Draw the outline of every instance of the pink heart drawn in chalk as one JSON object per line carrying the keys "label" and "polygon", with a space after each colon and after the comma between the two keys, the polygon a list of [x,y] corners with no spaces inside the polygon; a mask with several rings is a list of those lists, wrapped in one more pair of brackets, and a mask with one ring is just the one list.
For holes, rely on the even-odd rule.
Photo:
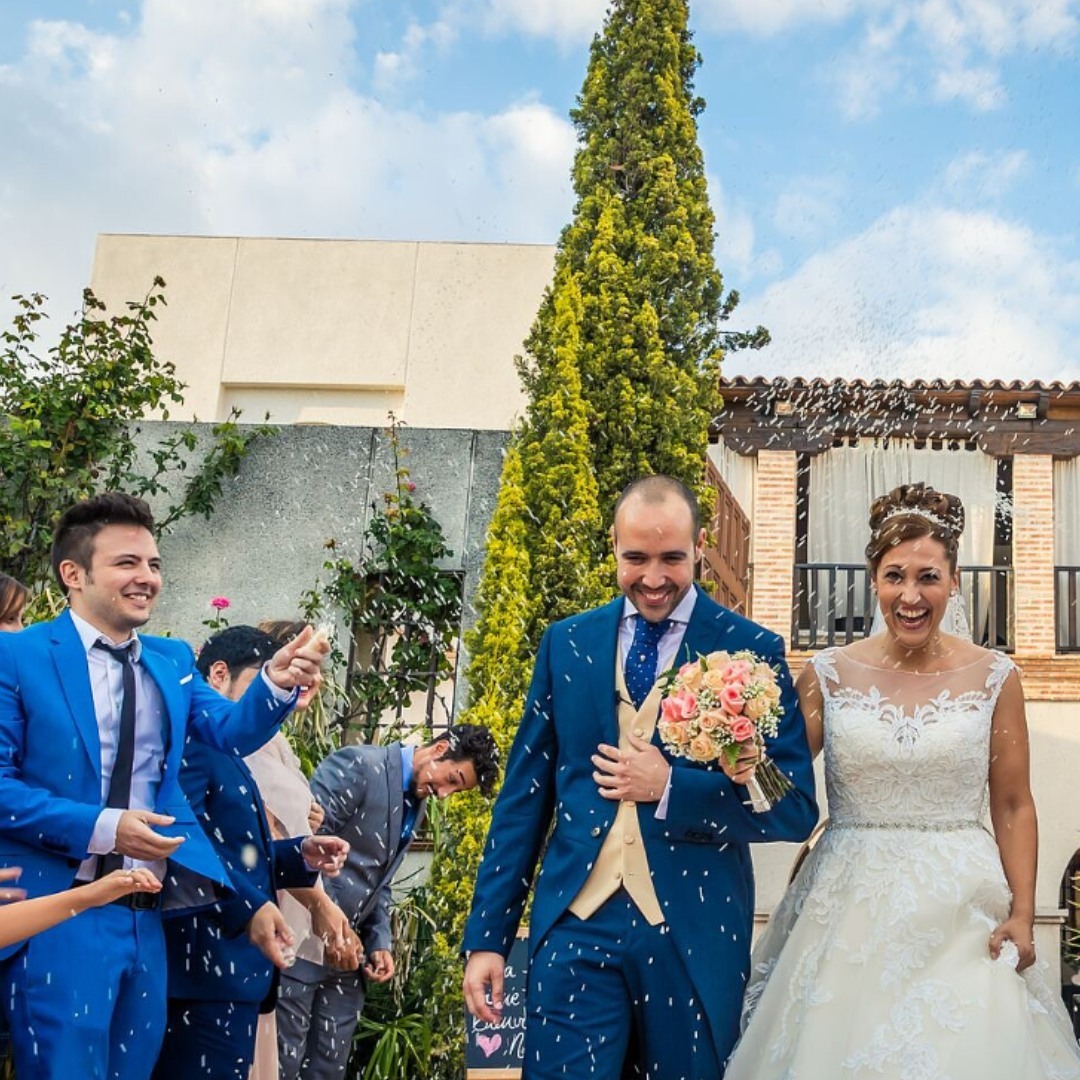
{"label": "pink heart drawn in chalk", "polygon": [[478,1046],[483,1052],[487,1059],[500,1048],[502,1044],[502,1035],[497,1033],[491,1036],[480,1034],[476,1036],[476,1042]]}

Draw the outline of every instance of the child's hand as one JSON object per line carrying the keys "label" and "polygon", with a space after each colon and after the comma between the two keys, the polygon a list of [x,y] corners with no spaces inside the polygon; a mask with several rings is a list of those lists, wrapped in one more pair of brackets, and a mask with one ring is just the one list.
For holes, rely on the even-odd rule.
{"label": "child's hand", "polygon": [[[16,901],[24,899],[26,895],[25,890],[17,888],[0,887],[0,902],[5,902]],[[14,881],[18,879],[22,871],[20,867],[9,867],[0,870],[0,882]]]}
{"label": "child's hand", "polygon": [[88,907],[101,906],[127,895],[138,892],[156,893],[161,891],[162,885],[150,870],[144,867],[115,870],[78,890],[75,895],[89,902]]}

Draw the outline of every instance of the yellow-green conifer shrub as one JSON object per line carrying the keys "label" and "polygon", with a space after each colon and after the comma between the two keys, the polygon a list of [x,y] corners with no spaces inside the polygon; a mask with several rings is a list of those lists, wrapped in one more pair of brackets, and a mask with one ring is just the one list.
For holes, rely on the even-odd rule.
{"label": "yellow-green conifer shrub", "polygon": [[[572,172],[578,202],[557,246],[554,274],[518,363],[529,406],[507,453],[478,596],[476,630],[468,637],[469,706],[461,720],[490,724],[504,753],[516,732],[539,638],[550,622],[609,599],[616,591],[608,538],[614,500],[627,482],[644,473],[668,472],[702,492],[709,421],[721,410],[717,381],[724,346],[764,344],[767,333],[729,334],[721,328],[739,298],[727,295],[713,258],[714,230],[696,124],[703,102],[693,94],[693,76],[700,61],[687,28],[687,0],[614,0],[602,31],[593,41],[584,87],[572,115],[580,141]],[[475,795],[448,802],[429,891],[437,939],[427,972],[442,1077],[460,1077],[463,1054],[460,943],[491,810],[485,800]]]}

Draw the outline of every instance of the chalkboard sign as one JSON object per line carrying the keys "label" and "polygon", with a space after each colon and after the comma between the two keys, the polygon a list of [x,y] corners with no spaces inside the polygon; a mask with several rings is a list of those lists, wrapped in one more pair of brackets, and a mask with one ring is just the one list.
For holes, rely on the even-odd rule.
{"label": "chalkboard sign", "polygon": [[517,938],[511,948],[505,969],[503,1017],[499,1024],[491,1025],[466,1014],[466,1080],[512,1080],[521,1077],[525,1051],[524,1044],[527,1015],[526,1000],[528,957],[526,937],[522,935]]}

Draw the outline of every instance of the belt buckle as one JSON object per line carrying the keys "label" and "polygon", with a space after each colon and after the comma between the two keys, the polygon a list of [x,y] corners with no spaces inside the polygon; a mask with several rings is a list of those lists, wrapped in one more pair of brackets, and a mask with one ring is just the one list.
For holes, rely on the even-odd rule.
{"label": "belt buckle", "polygon": [[130,908],[137,911],[143,911],[156,910],[160,903],[160,895],[148,893],[132,893],[115,899],[112,903]]}
{"label": "belt buckle", "polygon": [[156,893],[133,893],[129,895],[130,905],[133,910],[156,910],[160,904],[160,894]]}

